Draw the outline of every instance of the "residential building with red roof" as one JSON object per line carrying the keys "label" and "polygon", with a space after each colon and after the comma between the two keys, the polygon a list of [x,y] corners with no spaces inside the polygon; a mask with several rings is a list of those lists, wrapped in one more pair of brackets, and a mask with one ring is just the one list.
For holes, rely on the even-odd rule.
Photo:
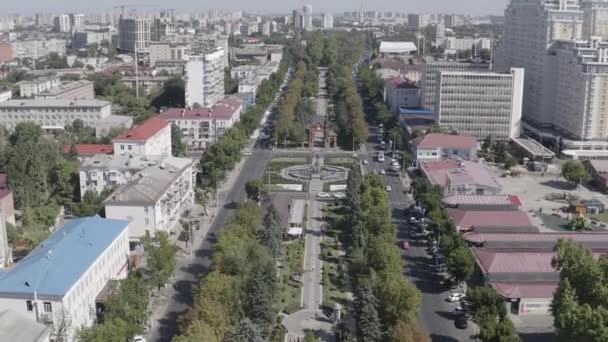
{"label": "residential building with red roof", "polygon": [[114,151],[114,155],[151,156],[171,156],[171,126],[169,122],[162,119],[157,116],[154,116],[134,127],[116,137],[113,141]]}
{"label": "residential building with red roof", "polygon": [[533,225],[526,212],[514,210],[510,211],[500,210],[467,210],[456,208],[448,208],[447,210],[455,225],[458,231],[463,232],[471,231],[480,232],[508,232],[512,233],[521,232],[538,232],[538,228]]}
{"label": "residential building with red roof", "polygon": [[496,195],[501,193],[502,189],[489,170],[484,164],[456,159],[445,159],[447,160],[419,162],[420,169],[425,178],[432,184],[444,188],[444,195],[452,195],[456,194],[461,195]]}
{"label": "residential building with red roof", "polygon": [[518,248],[522,249],[539,248],[553,249],[560,239],[568,239],[581,244],[590,249],[608,249],[608,234],[604,232],[553,232],[531,233],[518,233],[479,232],[473,231],[463,235],[464,239],[471,245],[478,247],[493,248]]}
{"label": "residential building with red roof", "polygon": [[183,140],[189,150],[205,150],[210,144],[214,142],[229,128],[234,126],[240,119],[241,113],[243,109],[243,102],[237,97],[234,96],[224,99],[209,107],[199,108],[172,108],[162,112],[158,117],[162,119],[177,125],[182,130]]}
{"label": "residential building with red roof", "polygon": [[518,210],[522,205],[521,201],[517,195],[510,195],[504,194],[502,195],[450,195],[443,198],[442,202],[445,206],[453,208],[458,208],[466,210]]}
{"label": "residential building with red roof", "polygon": [[420,88],[417,82],[412,81],[400,75],[400,76],[389,79],[385,82],[385,101],[393,114],[398,114],[400,108],[415,108],[420,106]]}
{"label": "residential building with red roof", "polygon": [[476,159],[478,144],[477,139],[471,136],[431,133],[423,137],[417,138],[414,142],[414,154],[416,161],[435,161],[448,158],[459,158],[465,160],[472,160]]}
{"label": "residential building with red roof", "polygon": [[[114,153],[114,145],[110,144],[75,144],[76,150],[79,157],[84,158],[91,157],[100,154],[110,154],[110,155]],[[67,144],[69,145],[64,145],[63,150],[64,154],[70,153],[71,149],[71,145]]]}

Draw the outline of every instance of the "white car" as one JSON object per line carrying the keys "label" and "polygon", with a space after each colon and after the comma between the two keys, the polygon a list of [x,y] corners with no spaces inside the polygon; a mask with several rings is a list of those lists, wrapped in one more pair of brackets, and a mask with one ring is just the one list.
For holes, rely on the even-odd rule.
{"label": "white car", "polygon": [[447,299],[448,302],[456,302],[462,300],[465,296],[464,294],[460,293],[452,293]]}
{"label": "white car", "polygon": [[318,198],[328,198],[332,196],[328,193],[323,192],[319,192],[317,195]]}
{"label": "white car", "polygon": [[146,342],[146,340],[143,336],[139,335],[137,335],[133,337],[132,342]]}
{"label": "white car", "polygon": [[386,173],[386,172],[383,168],[380,172],[381,175],[385,175]]}
{"label": "white car", "polygon": [[342,192],[338,192],[333,194],[334,197],[340,199],[346,198],[346,194]]}
{"label": "white car", "polygon": [[386,191],[390,192],[391,190],[392,192],[392,189],[390,185],[387,185],[386,187]]}
{"label": "white car", "polygon": [[368,160],[363,160],[363,164],[366,165],[368,165]]}

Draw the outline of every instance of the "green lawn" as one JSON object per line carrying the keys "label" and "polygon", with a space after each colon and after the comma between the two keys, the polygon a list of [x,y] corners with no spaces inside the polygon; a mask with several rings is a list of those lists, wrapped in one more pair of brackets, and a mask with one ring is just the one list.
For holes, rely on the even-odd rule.
{"label": "green lawn", "polygon": [[324,208],[324,216],[328,223],[324,232],[321,251],[323,259],[323,277],[330,276],[323,280],[323,301],[324,305],[333,306],[334,303],[340,303],[345,308],[347,307],[345,290],[345,280],[348,275],[346,271],[343,267],[346,263],[343,246],[339,241],[340,231],[338,226],[343,212],[342,205],[331,204]]}
{"label": "green lawn", "polygon": [[295,273],[303,274],[302,273],[304,250],[304,238],[294,241],[289,241],[284,243],[285,251],[285,256],[281,261],[281,265],[279,270],[280,284],[280,289],[277,312],[284,311],[296,311],[300,308],[301,298],[301,285],[290,280],[291,275]]}

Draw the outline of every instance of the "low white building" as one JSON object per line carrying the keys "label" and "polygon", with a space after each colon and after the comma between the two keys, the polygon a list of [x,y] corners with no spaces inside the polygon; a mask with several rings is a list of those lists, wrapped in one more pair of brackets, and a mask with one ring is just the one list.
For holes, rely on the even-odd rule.
{"label": "low white building", "polygon": [[521,129],[522,106],[524,83],[524,68],[512,68],[508,73],[464,71],[440,71],[437,81],[437,90],[435,104],[435,111],[438,115],[438,122],[440,126],[452,130],[456,130],[458,133],[473,136],[480,140],[490,136],[497,140],[507,141],[520,136]]}
{"label": "low white building", "polygon": [[95,96],[94,91],[94,85],[92,81],[84,80],[79,80],[72,82],[66,82],[45,91],[35,93],[34,98],[37,99],[61,99],[65,100],[88,99],[94,99]]}
{"label": "low white building", "polygon": [[380,54],[384,57],[388,56],[392,56],[403,57],[408,56],[413,53],[417,52],[418,48],[413,42],[383,41],[380,44],[379,50]]}
{"label": "low white building", "polygon": [[227,129],[233,126],[240,120],[243,104],[241,100],[234,96],[225,99],[208,108],[172,108],[160,114],[158,117],[178,126],[182,132],[183,139],[189,150],[204,150],[212,143],[216,141]]}
{"label": "low white building", "polygon": [[[78,328],[92,326],[96,320],[96,298],[110,280],[126,278],[128,270],[129,242],[128,238],[129,222],[122,220],[106,219],[96,216],[69,220],[61,227],[12,268],[5,271],[0,271],[0,308],[9,309],[33,321],[51,325],[55,330],[51,336],[51,340],[77,341],[75,334]],[[60,327],[67,327],[63,336],[56,336]]]}
{"label": "low white building", "polygon": [[129,239],[135,243],[145,236],[154,236],[156,232],[163,231],[168,233],[175,232],[180,219],[185,212],[191,209],[194,204],[194,189],[193,160],[184,158],[167,157],[159,164],[147,168],[141,171],[128,183],[120,187],[105,200],[105,212],[107,218],[122,219],[130,221]]}
{"label": "low white building", "polygon": [[416,162],[427,161],[435,161],[447,158],[459,158],[465,160],[471,160],[476,159],[476,155],[478,143],[475,137],[459,135],[443,134],[436,134],[432,133],[414,140],[414,154]]}
{"label": "low white building", "polygon": [[145,121],[125,132],[120,134],[112,141],[114,145],[114,155],[150,156],[171,156],[171,127],[168,122],[155,116]]}
{"label": "low white building", "polygon": [[36,94],[51,90],[61,85],[61,81],[59,77],[55,76],[50,77],[41,77],[31,81],[26,81],[26,80],[15,83],[19,88],[19,93],[21,97],[31,97]]}

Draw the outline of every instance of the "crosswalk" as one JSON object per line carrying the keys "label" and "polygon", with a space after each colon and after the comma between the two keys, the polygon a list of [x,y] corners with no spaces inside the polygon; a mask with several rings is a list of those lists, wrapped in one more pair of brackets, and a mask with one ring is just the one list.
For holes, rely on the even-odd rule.
{"label": "crosswalk", "polygon": [[392,207],[404,207],[410,204],[406,201],[390,201]]}

